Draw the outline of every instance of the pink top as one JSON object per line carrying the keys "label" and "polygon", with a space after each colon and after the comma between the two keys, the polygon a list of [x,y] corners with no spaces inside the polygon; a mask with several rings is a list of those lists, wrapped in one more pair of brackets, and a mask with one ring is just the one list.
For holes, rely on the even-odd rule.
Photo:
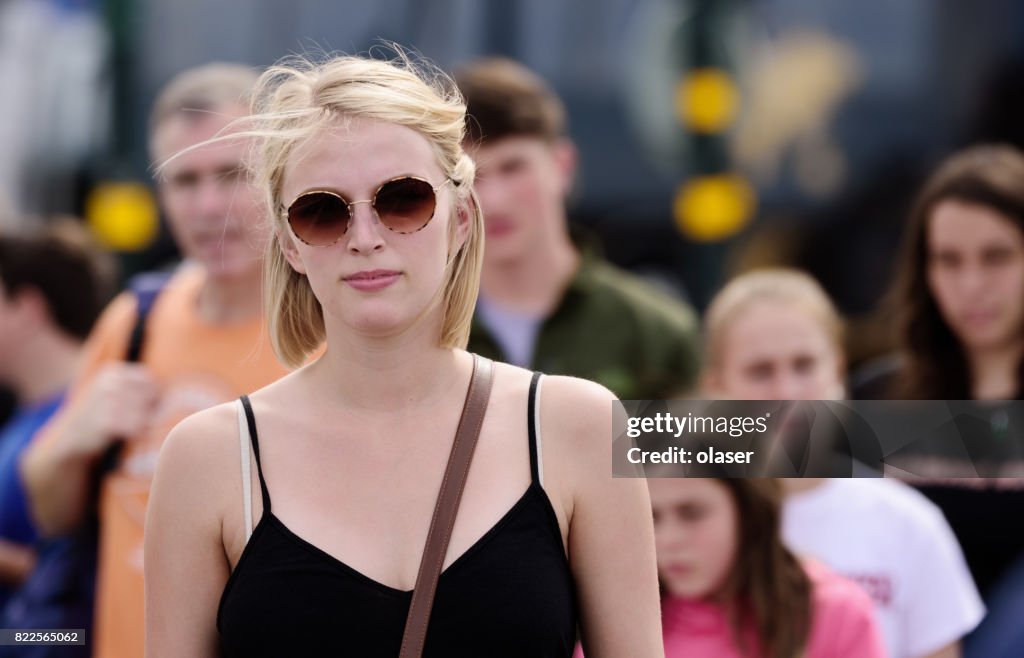
{"label": "pink top", "polygon": [[[860,587],[816,562],[809,562],[804,565],[813,585],[812,621],[807,650],[802,658],[886,658],[887,654],[881,634],[875,619],[871,600]],[[736,646],[729,622],[721,607],[712,603],[668,597],[663,600],[663,626],[666,658],[760,658],[760,652],[745,657]],[[584,658],[581,650],[578,646],[574,658]]]}

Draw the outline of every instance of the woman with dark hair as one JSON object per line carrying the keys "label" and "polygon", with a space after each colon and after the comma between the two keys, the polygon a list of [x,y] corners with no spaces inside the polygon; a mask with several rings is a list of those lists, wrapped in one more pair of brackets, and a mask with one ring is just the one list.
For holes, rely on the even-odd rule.
{"label": "woman with dark hair", "polygon": [[911,213],[904,253],[898,266],[894,300],[900,312],[900,343],[906,362],[896,381],[893,398],[908,399],[1015,399],[1024,392],[1022,372],[1024,349],[1024,155],[1010,146],[986,145],[965,150],[945,161],[924,186]]}
{"label": "woman with dark hair", "polygon": [[[924,185],[911,214],[892,299],[900,314],[899,337],[903,363],[892,384],[889,396],[900,399],[970,400],[1019,400],[1024,392],[1024,154],[1007,145],[980,145],[961,151],[944,162]],[[924,459],[913,484],[942,508],[961,544],[976,583],[987,600],[1012,563],[1024,556],[1024,531],[1018,522],[1024,506],[1024,480],[1014,477],[955,479],[938,466],[946,462]],[[962,464],[994,476],[1019,474],[1021,462],[986,462],[984,454],[990,447],[1004,449],[1015,443],[1006,439],[1010,407],[994,405],[989,422],[972,426],[954,416],[948,421],[970,453],[974,463]]]}

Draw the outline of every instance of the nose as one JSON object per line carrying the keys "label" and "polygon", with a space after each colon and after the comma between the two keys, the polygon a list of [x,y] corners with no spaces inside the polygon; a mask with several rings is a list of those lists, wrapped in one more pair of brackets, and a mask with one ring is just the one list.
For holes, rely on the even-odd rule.
{"label": "nose", "polygon": [[347,248],[352,254],[369,253],[382,249],[384,245],[383,231],[387,230],[379,221],[369,202],[355,202],[350,205],[351,219],[346,233],[347,243]]}
{"label": "nose", "polygon": [[777,374],[772,383],[770,393],[773,400],[798,400],[805,398],[804,392],[805,388],[800,376],[795,373],[784,371]]}
{"label": "nose", "polygon": [[197,193],[196,206],[198,214],[205,220],[224,221],[228,215],[234,191],[234,186],[225,185],[219,181],[208,178],[200,182]]}
{"label": "nose", "polygon": [[504,186],[493,176],[488,177],[481,177],[476,180],[474,184],[474,188],[477,194],[480,204],[481,209],[484,213],[485,217],[490,214],[500,214],[504,206],[504,201],[505,197]]}
{"label": "nose", "polygon": [[657,524],[655,530],[657,549],[663,552],[672,552],[682,550],[689,545],[690,534],[687,524],[681,522],[677,520],[665,520]]}
{"label": "nose", "polygon": [[985,268],[980,263],[972,263],[964,266],[959,274],[959,288],[962,295],[971,300],[985,291],[988,286],[987,278]]}

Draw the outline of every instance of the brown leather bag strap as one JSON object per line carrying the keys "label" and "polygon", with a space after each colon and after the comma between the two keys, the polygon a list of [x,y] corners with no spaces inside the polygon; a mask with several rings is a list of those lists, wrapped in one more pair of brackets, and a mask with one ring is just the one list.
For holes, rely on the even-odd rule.
{"label": "brown leather bag strap", "polygon": [[422,655],[436,588],[440,577],[470,465],[488,402],[493,376],[493,361],[474,355],[474,367],[471,381],[428,533],[407,619],[399,658],[418,658]]}

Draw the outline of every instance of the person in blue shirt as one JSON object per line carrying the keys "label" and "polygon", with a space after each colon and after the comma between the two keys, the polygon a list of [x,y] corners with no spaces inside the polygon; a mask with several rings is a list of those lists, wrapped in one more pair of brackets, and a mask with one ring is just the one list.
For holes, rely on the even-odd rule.
{"label": "person in blue shirt", "polygon": [[15,393],[18,403],[12,416],[0,429],[0,609],[29,574],[35,561],[32,546],[37,539],[17,463],[33,436],[58,408],[78,363],[83,341],[111,291],[113,266],[109,256],[101,251],[78,221],[68,219],[55,221],[30,231],[0,234],[0,382]]}

